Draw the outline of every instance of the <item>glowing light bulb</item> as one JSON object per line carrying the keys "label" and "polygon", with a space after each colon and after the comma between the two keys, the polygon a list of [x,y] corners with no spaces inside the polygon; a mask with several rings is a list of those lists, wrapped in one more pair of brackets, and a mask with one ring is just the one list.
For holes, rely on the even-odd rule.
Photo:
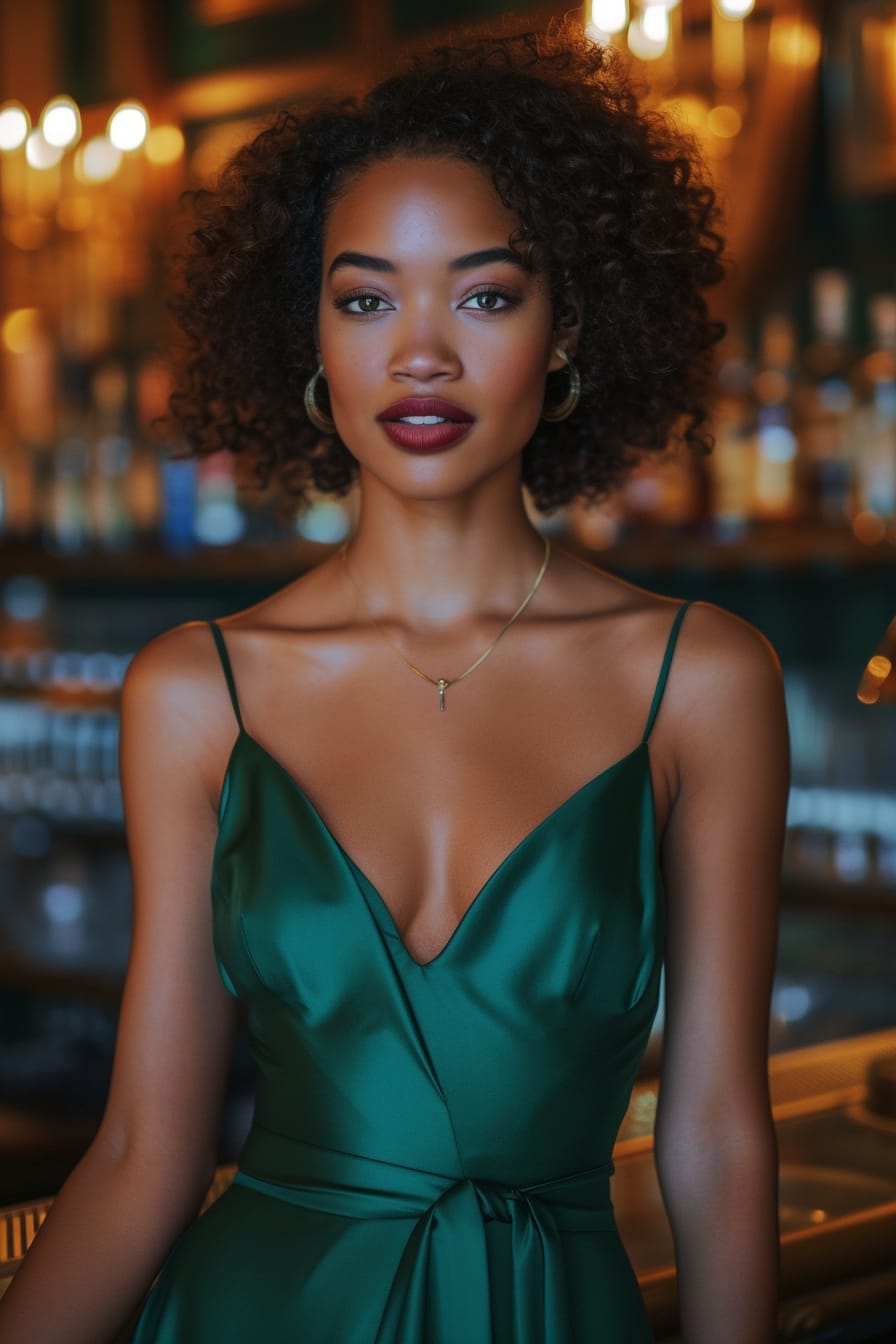
{"label": "glowing light bulb", "polygon": [[668,8],[662,3],[651,3],[645,7],[641,19],[641,28],[646,38],[665,47],[669,36]]}
{"label": "glowing light bulb", "polygon": [[614,34],[624,30],[628,22],[628,5],[627,0],[592,0],[591,22],[596,29],[608,34]]}
{"label": "glowing light bulb", "polygon": [[642,60],[654,60],[663,55],[667,48],[669,35],[668,11],[663,4],[648,4],[639,16],[630,23],[627,36],[629,48],[635,56]]}
{"label": "glowing light bulb", "polygon": [[729,139],[738,135],[742,128],[742,118],[737,109],[728,105],[715,105],[707,115],[707,125],[712,134],[723,139]]}
{"label": "glowing light bulb", "polygon": [[11,151],[22,145],[30,131],[30,120],[27,112],[23,106],[16,102],[6,102],[0,109],[0,151]]}
{"label": "glowing light bulb", "polygon": [[720,12],[726,17],[736,19],[745,17],[752,12],[756,0],[716,0],[717,6]]}
{"label": "glowing light bulb", "polygon": [[104,181],[112,177],[121,165],[122,153],[104,136],[96,136],[82,146],[80,151],[76,157],[74,166],[76,176],[83,181]]}
{"label": "glowing light bulb", "polygon": [[42,131],[39,127],[32,130],[28,136],[25,144],[26,160],[31,167],[38,170],[47,170],[57,165],[63,157],[63,149],[47,142]]}
{"label": "glowing light bulb", "polygon": [[41,112],[40,126],[46,141],[53,146],[65,148],[75,143],[80,137],[81,127],[79,110],[75,102],[70,97],[62,95],[49,101]]}
{"label": "glowing light bulb", "polygon": [[788,18],[784,15],[776,15],[773,19],[769,39],[769,54],[778,62],[800,68],[811,68],[819,60],[821,52],[821,37],[818,29],[813,25]]}
{"label": "glowing light bulb", "polygon": [[31,347],[36,337],[39,333],[41,316],[40,309],[30,307],[15,310],[7,314],[0,328],[0,338],[3,344],[11,353],[18,354],[26,353]]}
{"label": "glowing light bulb", "polygon": [[139,148],[146,138],[149,128],[149,119],[145,108],[137,102],[122,103],[112,114],[107,125],[107,136],[113,146],[122,151],[129,151]]}

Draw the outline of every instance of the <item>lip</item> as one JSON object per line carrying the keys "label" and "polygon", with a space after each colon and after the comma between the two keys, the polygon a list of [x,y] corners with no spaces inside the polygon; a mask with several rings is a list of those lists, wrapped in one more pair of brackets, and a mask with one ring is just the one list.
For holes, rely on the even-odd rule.
{"label": "lip", "polygon": [[436,415],[454,423],[470,424],[476,418],[461,407],[439,398],[427,396],[405,398],[392,404],[375,417],[379,421],[397,421],[403,416]]}
{"label": "lip", "polygon": [[[381,420],[382,431],[395,444],[406,451],[417,454],[431,454],[443,451],[467,435],[472,430],[473,422],[469,420],[427,425],[406,424],[398,420]],[[416,414],[438,414],[438,412],[416,412]]]}
{"label": "lip", "polygon": [[[437,453],[443,451],[465,436],[472,427],[475,417],[461,407],[440,398],[427,396],[404,398],[388,407],[376,417],[388,438],[398,446],[413,453],[420,454]],[[430,425],[415,425],[402,423],[401,416],[440,416],[446,423]]]}

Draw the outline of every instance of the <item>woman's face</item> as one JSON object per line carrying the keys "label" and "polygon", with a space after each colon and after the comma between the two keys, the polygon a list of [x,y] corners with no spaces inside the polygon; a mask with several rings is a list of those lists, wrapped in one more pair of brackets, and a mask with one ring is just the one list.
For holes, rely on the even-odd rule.
{"label": "woman's face", "polygon": [[[444,498],[465,491],[501,470],[518,483],[521,450],[536,428],[543,404],[546,372],[563,366],[553,351],[551,302],[545,276],[531,273],[515,262],[508,243],[519,221],[502,203],[484,170],[461,160],[401,157],[368,166],[334,203],[325,228],[318,331],[324,374],[339,435],[365,471],[400,493],[421,499]],[[408,416],[469,417],[459,427],[419,428],[395,422]],[[439,399],[435,407],[417,399]]]}

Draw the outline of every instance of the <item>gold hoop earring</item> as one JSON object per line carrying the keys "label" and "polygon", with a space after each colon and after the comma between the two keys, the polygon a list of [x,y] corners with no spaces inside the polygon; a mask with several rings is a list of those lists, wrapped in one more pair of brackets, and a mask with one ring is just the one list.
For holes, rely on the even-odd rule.
{"label": "gold hoop earring", "polygon": [[318,379],[323,373],[323,364],[320,363],[316,372],[307,383],[304,394],[304,401],[305,409],[309,419],[315,427],[325,434],[331,434],[335,432],[336,427],[334,422],[330,417],[320,410],[315,401],[315,391]]}
{"label": "gold hoop earring", "polygon": [[580,375],[564,349],[559,346],[555,348],[555,353],[565,361],[570,376],[570,386],[566,397],[559,403],[552,407],[543,409],[541,419],[545,421],[556,422],[564,420],[576,409],[580,396],[581,384]]}

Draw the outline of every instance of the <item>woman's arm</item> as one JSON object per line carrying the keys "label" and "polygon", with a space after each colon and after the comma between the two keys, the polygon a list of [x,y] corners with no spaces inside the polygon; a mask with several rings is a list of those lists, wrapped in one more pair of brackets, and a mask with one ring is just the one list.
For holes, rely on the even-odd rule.
{"label": "woman's arm", "polygon": [[711,604],[698,603],[688,612],[679,646],[673,703],[679,780],[660,855],[668,902],[664,1039],[655,1142],[657,1173],[674,1238],[683,1344],[773,1344],[776,1334],[778,1275],[777,1147],[768,1090],[768,1037],[770,1002],[776,955],[780,876],[790,775],[790,750],[781,667],[773,647],[755,627]]}
{"label": "woman's arm", "polygon": [[103,1344],[127,1321],[150,1284],[175,1238],[196,1214],[214,1171],[222,1102],[235,1017],[235,1001],[222,984],[213,956],[209,878],[216,828],[210,761],[226,759],[226,736],[232,738],[232,715],[209,631],[195,623],[166,633],[143,648],[129,666],[122,691],[120,765],[133,889],[133,932],[107,1104],[94,1140],[61,1189],[0,1305],[0,1344]]}

